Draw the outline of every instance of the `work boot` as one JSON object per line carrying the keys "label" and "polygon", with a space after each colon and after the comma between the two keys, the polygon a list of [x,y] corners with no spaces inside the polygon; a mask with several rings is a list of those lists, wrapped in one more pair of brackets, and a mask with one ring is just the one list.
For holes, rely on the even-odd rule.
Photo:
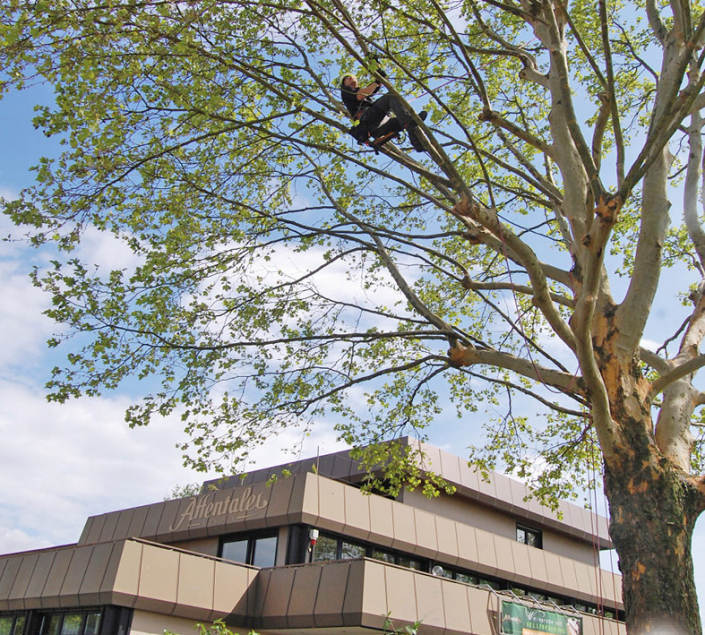
{"label": "work boot", "polygon": [[420,136],[421,132],[413,128],[407,130],[408,137],[413,149],[419,152],[424,152],[425,148],[421,140]]}
{"label": "work boot", "polygon": [[353,126],[348,130],[349,134],[355,138],[359,144],[367,144],[369,137],[369,133],[367,127],[361,125]]}
{"label": "work boot", "polygon": [[[418,124],[412,119],[410,119],[406,126],[407,130],[411,130],[417,127]],[[418,114],[419,118],[424,122],[428,115],[427,111],[420,111]]]}

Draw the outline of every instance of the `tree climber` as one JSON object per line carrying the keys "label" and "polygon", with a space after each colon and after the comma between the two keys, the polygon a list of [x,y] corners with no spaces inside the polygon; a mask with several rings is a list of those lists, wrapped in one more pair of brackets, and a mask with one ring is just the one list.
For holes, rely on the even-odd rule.
{"label": "tree climber", "polygon": [[[424,148],[417,131],[417,124],[396,97],[388,94],[373,101],[371,97],[383,86],[376,80],[364,88],[359,88],[356,76],[351,74],[346,74],[342,79],[340,88],[342,100],[349,112],[351,117],[360,123],[350,128],[349,132],[360,144],[367,144],[371,136],[376,140],[370,144],[376,149],[388,141],[401,131],[406,129],[412,146],[416,151],[423,152]],[[417,114],[424,121],[428,112],[422,111]],[[395,115],[382,124],[390,111]],[[380,75],[386,76],[382,70],[377,70]]]}

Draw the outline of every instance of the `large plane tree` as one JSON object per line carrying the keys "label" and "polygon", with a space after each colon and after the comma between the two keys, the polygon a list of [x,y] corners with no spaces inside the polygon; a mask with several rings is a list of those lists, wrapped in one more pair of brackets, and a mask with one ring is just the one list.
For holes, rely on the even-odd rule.
{"label": "large plane tree", "polygon": [[[56,254],[49,266],[35,272],[35,282],[53,295],[51,315],[62,327],[49,345],[67,347],[67,365],[54,371],[50,386],[54,400],[96,394],[130,380],[130,392],[144,391],[126,416],[136,426],[155,416],[179,413],[192,440],[186,452],[197,467],[240,454],[285,426],[335,420],[342,438],[354,443],[388,440],[408,429],[422,430],[453,403],[460,426],[477,424],[468,414],[486,403],[508,415],[487,421],[485,459],[532,475],[540,492],[565,492],[598,460],[611,513],[610,531],[621,561],[628,632],[701,633],[690,548],[693,525],[705,506],[705,482],[698,463],[695,435],[705,394],[697,385],[705,323],[705,240],[701,209],[705,11],[688,1],[431,0],[7,0],[0,8],[3,92],[46,82],[55,98],[36,112],[35,125],[64,143],[62,156],[38,164],[35,185],[4,207],[33,243]],[[429,111],[426,121],[415,115],[426,152],[411,152],[403,135],[376,153],[347,134],[350,122],[340,100],[340,78],[352,71],[363,85],[375,79],[410,109]],[[81,240],[97,231],[111,233],[134,253],[133,265],[112,271],[81,259]],[[643,345],[656,302],[683,315],[654,347]]]}

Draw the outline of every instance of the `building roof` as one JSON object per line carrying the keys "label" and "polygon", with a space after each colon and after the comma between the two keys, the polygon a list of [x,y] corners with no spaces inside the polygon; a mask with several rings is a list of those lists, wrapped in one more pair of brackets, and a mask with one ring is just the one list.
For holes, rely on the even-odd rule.
{"label": "building roof", "polygon": [[[398,442],[405,446],[413,445],[421,450],[424,457],[423,470],[437,474],[456,487],[456,494],[490,508],[505,512],[539,526],[552,529],[590,543],[595,542],[598,549],[612,549],[613,545],[608,533],[608,519],[583,507],[560,500],[556,512],[532,498],[530,490],[524,483],[495,471],[489,471],[486,479],[475,469],[468,466],[466,461],[455,455],[434,446],[409,437],[403,437]],[[285,469],[293,475],[314,471],[320,475],[351,484],[359,483],[368,472],[350,457],[350,451],[346,450],[249,472],[245,474],[210,480],[204,483],[204,492],[210,487],[222,489],[268,481],[273,476],[280,477]]]}

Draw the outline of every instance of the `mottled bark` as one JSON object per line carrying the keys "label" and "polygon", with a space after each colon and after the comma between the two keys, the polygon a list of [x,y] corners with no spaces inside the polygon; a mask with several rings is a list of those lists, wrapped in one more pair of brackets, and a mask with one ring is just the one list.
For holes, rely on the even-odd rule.
{"label": "mottled bark", "polygon": [[694,635],[702,633],[696,590],[694,585],[691,540],[695,522],[702,509],[702,498],[685,479],[685,475],[660,454],[652,441],[645,435],[643,422],[624,421],[621,427],[628,442],[605,468],[605,490],[611,508],[610,533],[619,555],[628,632],[632,635],[651,633],[662,635]]}

